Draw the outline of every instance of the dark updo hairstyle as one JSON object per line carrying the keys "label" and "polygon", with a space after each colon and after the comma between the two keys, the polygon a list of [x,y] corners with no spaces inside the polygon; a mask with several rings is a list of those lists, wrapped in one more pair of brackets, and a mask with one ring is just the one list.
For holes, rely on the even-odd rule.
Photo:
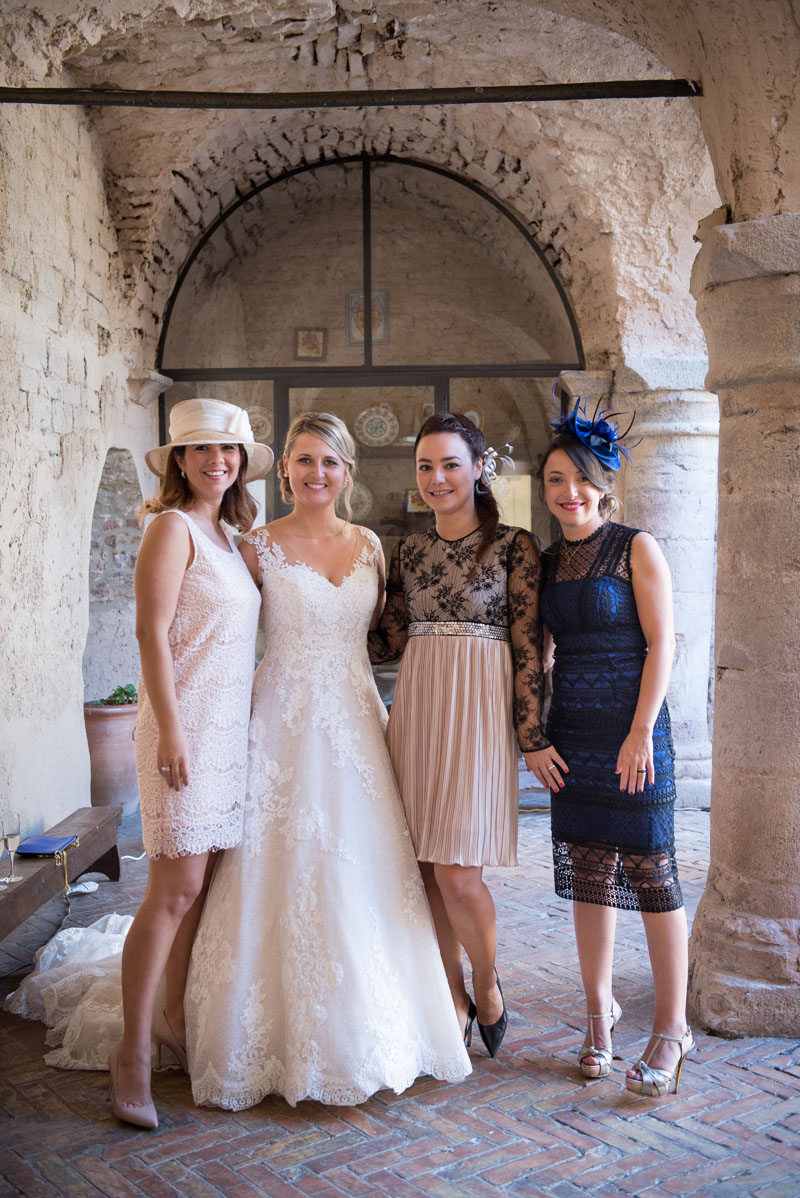
{"label": "dark updo hairstyle", "polygon": [[603,520],[609,519],[619,508],[619,502],[614,493],[614,488],[617,472],[603,465],[578,437],[569,432],[562,432],[555,435],[544,452],[537,472],[540,499],[544,502],[544,477],[547,460],[555,450],[563,450],[594,487],[604,493],[598,508],[599,514]]}
{"label": "dark updo hairstyle", "polygon": [[[441,412],[433,415],[425,421],[417,435],[414,448],[416,460],[417,447],[423,437],[437,433],[458,434],[467,446],[473,463],[480,459],[485,463],[487,443],[482,431],[465,415],[459,413]],[[481,562],[494,540],[500,520],[500,512],[485,471],[485,464],[480,476],[475,482],[475,504],[482,534],[476,553],[476,563]]]}
{"label": "dark updo hairstyle", "polygon": [[[136,510],[141,525],[148,515],[176,509],[189,512],[194,505],[195,497],[182,468],[182,460],[185,456],[186,446],[176,445],[171,448],[166,463],[159,493],[145,500]],[[258,511],[257,505],[247,489],[245,481],[248,464],[248,455],[244,446],[239,444],[240,464],[236,480],[225,492],[220,503],[219,516],[220,520],[243,533],[248,531],[252,526]]]}

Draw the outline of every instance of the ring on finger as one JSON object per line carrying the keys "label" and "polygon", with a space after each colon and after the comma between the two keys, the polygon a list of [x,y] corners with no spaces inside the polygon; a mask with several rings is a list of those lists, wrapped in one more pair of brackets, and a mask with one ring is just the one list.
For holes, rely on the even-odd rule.
{"label": "ring on finger", "polygon": [[161,772],[171,772],[171,768],[173,768],[169,765],[165,765],[167,766],[163,766],[159,767]]}
{"label": "ring on finger", "polygon": [[550,772],[557,768],[556,767],[555,763],[550,763],[547,768]]}
{"label": "ring on finger", "polygon": [[637,769],[637,774],[646,774],[647,772],[646,768],[642,768],[644,769]]}

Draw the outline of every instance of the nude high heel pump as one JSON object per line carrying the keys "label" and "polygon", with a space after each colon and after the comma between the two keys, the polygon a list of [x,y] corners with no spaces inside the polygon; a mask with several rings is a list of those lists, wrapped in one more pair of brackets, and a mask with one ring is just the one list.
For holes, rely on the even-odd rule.
{"label": "nude high heel pump", "polygon": [[116,1045],[108,1055],[108,1066],[111,1077],[108,1094],[108,1101],[112,1101],[112,1110],[115,1116],[122,1121],[141,1128],[154,1129],[158,1127],[157,1113],[153,1102],[138,1104],[127,1102],[119,1096],[117,1084],[118,1056],[119,1045]]}
{"label": "nude high heel pump", "polygon": [[[587,1048],[582,1048],[579,1053],[579,1065],[583,1077],[590,1080],[594,1080],[607,1076],[611,1071],[613,1055],[612,1049],[600,1048],[593,1043]],[[613,1032],[621,1017],[621,1009],[613,998],[611,1012],[600,1014],[588,1014],[592,1042],[595,1040],[594,1021],[601,1019],[611,1019],[611,1024],[609,1036],[613,1036]],[[589,1063],[587,1058],[596,1058],[595,1062]]]}
{"label": "nude high heel pump", "polygon": [[[652,1038],[657,1041],[646,1056],[640,1059],[634,1067],[641,1075],[641,1080],[626,1077],[626,1088],[633,1093],[649,1097],[664,1097],[672,1090],[677,1094],[681,1072],[685,1059],[696,1047],[691,1030],[688,1028],[682,1037],[674,1037],[659,1033],[653,1033]],[[673,1042],[680,1046],[680,1057],[674,1071],[650,1067],[649,1062],[658,1047],[658,1043],[664,1041]]]}
{"label": "nude high heel pump", "polygon": [[168,1048],[177,1058],[183,1071],[188,1075],[189,1071],[186,1049],[180,1043],[174,1033],[167,1019],[165,1012],[161,1010],[154,1016],[152,1024],[152,1036],[157,1048],[157,1068],[162,1068],[162,1047]]}

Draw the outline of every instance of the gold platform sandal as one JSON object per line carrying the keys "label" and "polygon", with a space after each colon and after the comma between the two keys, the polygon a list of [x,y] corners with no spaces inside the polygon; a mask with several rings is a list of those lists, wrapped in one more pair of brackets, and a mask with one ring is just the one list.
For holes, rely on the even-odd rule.
{"label": "gold platform sandal", "polygon": [[[664,1097],[673,1090],[677,1094],[682,1067],[686,1058],[696,1047],[691,1031],[688,1027],[686,1032],[680,1038],[654,1032],[651,1038],[657,1041],[646,1056],[640,1059],[634,1067],[641,1075],[640,1081],[626,1076],[626,1088],[636,1094],[649,1097]],[[673,1042],[680,1046],[680,1058],[674,1070],[672,1071],[650,1067],[649,1062],[658,1046],[658,1042],[663,1041]]]}
{"label": "gold platform sandal", "polygon": [[[583,1077],[589,1080],[594,1080],[607,1076],[611,1070],[613,1056],[612,1049],[600,1048],[593,1043],[587,1048],[581,1048],[579,1055],[579,1065]],[[612,999],[612,1008],[610,1012],[599,1014],[589,1014],[588,1018],[591,1037],[594,1042],[595,1037],[594,1028],[594,1021],[601,1019],[611,1019],[611,1025],[609,1034],[611,1038],[622,1014],[621,1009],[616,1001]],[[596,1058],[595,1063],[587,1063],[590,1057]]]}

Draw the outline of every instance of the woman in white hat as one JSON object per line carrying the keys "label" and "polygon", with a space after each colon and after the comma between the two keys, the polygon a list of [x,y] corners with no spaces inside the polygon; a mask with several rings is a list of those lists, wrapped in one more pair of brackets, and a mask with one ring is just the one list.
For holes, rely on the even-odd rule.
{"label": "woman in white hat", "polygon": [[[162,479],[160,493],[143,504],[142,513],[155,515],[143,537],[135,574],[138,637],[142,671],[136,753],[144,843],[150,862],[148,889],[125,942],[122,964],[124,1035],[108,1056],[117,1117],[139,1126],[156,1127],[157,1118],[150,1094],[151,1040],[168,1047],[185,1066],[183,996],[190,952],[216,854],[240,842],[246,777],[247,739],[259,595],[227,526],[250,529],[257,509],[244,484],[265,476],[274,458],[268,446],[254,442],[247,415],[239,406],[200,397],[175,404],[170,417],[170,443],[145,454],[150,469]],[[159,981],[166,970],[166,1001],[153,1019],[153,1010]]]}

